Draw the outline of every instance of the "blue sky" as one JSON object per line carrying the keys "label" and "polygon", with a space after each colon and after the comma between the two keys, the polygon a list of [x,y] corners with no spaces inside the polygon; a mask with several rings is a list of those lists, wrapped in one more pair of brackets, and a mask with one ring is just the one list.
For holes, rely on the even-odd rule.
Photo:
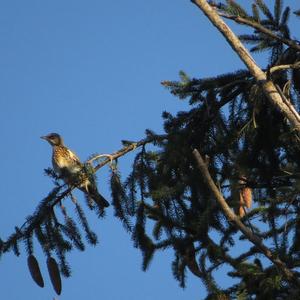
{"label": "blue sky", "polygon": [[[0,236],[3,240],[12,232],[15,225],[21,225],[28,214],[32,213],[38,203],[52,187],[50,179],[43,175],[43,169],[50,166],[50,147],[38,137],[51,132],[59,132],[64,136],[66,144],[76,151],[83,160],[93,153],[109,153],[120,149],[122,139],[137,140],[143,138],[145,129],[150,128],[158,132],[162,131],[161,112],[166,110],[174,113],[188,108],[186,103],[179,101],[160,85],[161,80],[177,80],[179,70],[183,70],[192,77],[205,77],[239,69],[243,65],[222,38],[190,1],[177,0],[127,1],[81,1],[77,0],[53,1],[0,1],[0,105],[0,121],[2,145],[0,152],[2,172],[0,190],[2,209],[0,220]],[[99,221],[91,215],[93,229],[99,233],[100,243],[96,248],[88,247],[84,254],[75,251],[68,256],[73,272],[72,277],[63,281],[63,292],[59,299],[107,299],[111,300],[166,299],[201,299],[205,294],[205,290],[199,280],[189,274],[186,290],[180,289],[172,276],[170,266],[173,256],[170,251],[157,256],[147,273],[141,272],[141,255],[134,247],[119,221],[112,217],[112,208],[108,208],[107,218]],[[55,295],[48,277],[44,257],[39,254],[39,259],[46,286],[43,290],[34,284],[28,272],[25,253],[18,258],[8,253],[3,256],[0,263],[1,298],[13,300],[26,299],[52,299]],[[103,169],[98,174],[100,191],[110,200],[108,185],[109,175],[108,169]],[[132,154],[120,159],[121,170],[126,175],[132,162]],[[238,1],[244,5],[250,1]]]}

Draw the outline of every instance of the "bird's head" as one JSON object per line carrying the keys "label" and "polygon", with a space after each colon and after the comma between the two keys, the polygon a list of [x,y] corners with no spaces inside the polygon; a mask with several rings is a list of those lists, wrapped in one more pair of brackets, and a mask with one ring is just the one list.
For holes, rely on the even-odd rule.
{"label": "bird's head", "polygon": [[63,145],[63,140],[61,136],[59,134],[55,133],[51,133],[45,136],[40,137],[50,143],[50,145],[54,146],[58,146]]}

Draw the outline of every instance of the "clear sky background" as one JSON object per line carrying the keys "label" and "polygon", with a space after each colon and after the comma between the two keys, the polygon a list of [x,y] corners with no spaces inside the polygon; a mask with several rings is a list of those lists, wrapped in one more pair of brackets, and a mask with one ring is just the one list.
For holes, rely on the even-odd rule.
{"label": "clear sky background", "polygon": [[[94,0],[84,1],[74,0],[52,1],[24,0],[2,1],[0,5],[0,80],[1,175],[0,194],[1,199],[0,236],[4,240],[13,231],[15,225],[22,225],[26,216],[32,213],[39,202],[52,188],[51,180],[43,175],[43,169],[51,165],[51,148],[38,137],[51,132],[58,132],[64,136],[66,144],[84,160],[92,153],[111,153],[121,148],[121,139],[136,140],[143,138],[146,127],[162,133],[161,111],[175,112],[187,109],[187,104],[176,99],[159,84],[163,80],[177,80],[179,70],[183,70],[192,77],[206,77],[242,68],[242,64],[217,31],[209,23],[196,6],[187,0],[117,1]],[[174,300],[193,299],[202,299],[206,291],[198,279],[189,274],[186,289],[182,290],[173,278],[170,266],[173,256],[171,251],[157,255],[147,273],[141,272],[141,253],[133,247],[129,236],[115,217],[110,206],[106,218],[100,221],[91,215],[93,229],[99,234],[100,244],[95,248],[88,246],[85,252],[74,251],[68,256],[73,272],[71,279],[63,279],[63,291],[60,300],[88,299],[127,300],[170,299]],[[24,299],[52,299],[55,295],[47,273],[45,257],[36,249],[46,286],[43,290],[33,282],[28,272],[25,252],[18,258],[11,254],[4,254],[0,262],[1,299],[15,300]],[[108,188],[109,172],[105,167],[98,175],[100,190],[110,200],[110,193]],[[131,165],[133,154],[120,159],[122,173],[126,176]],[[299,37],[299,20],[294,27],[293,33]],[[250,1],[245,0],[238,3],[249,5]]]}

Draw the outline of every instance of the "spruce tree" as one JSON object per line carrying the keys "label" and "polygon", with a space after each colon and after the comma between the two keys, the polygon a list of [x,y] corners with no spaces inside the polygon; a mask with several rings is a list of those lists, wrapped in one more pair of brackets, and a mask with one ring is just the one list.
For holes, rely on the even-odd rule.
{"label": "spruce tree", "polygon": [[[115,215],[131,236],[134,246],[141,250],[143,256],[142,269],[147,270],[156,252],[171,249],[173,253],[172,269],[174,277],[183,288],[186,284],[186,273],[190,272],[204,283],[208,294],[208,299],[300,299],[300,280],[299,276],[300,254],[300,207],[299,203],[300,181],[300,118],[297,112],[300,105],[300,42],[292,37],[287,23],[292,12],[281,0],[275,0],[273,8],[267,6],[263,0],[253,1],[252,11],[248,12],[235,1],[229,0],[221,3],[192,0],[211,19],[215,13],[216,28],[222,17],[247,27],[253,32],[239,36],[239,41],[251,45],[250,53],[267,51],[268,57],[267,67],[259,72],[245,61],[247,68],[209,78],[191,78],[181,70],[179,81],[163,81],[162,84],[181,100],[189,101],[190,109],[173,115],[167,112],[163,113],[164,133],[160,134],[146,129],[146,137],[139,142],[123,141],[125,147],[112,155],[113,162],[109,160],[99,161],[99,156],[95,155],[85,164],[92,178],[97,170],[109,162],[111,169],[111,193]],[[45,171],[53,179],[55,187],[22,226],[0,245],[1,254],[12,250],[18,256],[20,252],[19,243],[24,243],[32,276],[39,286],[44,286],[33,248],[33,237],[37,238],[46,256],[50,275],[57,294],[61,291],[60,275],[70,276],[70,268],[66,260],[66,253],[74,248],[84,252],[85,247],[80,228],[85,232],[87,243],[97,244],[97,235],[90,228],[82,206],[72,195],[72,187],[65,186],[51,169]],[[122,180],[116,158],[120,158],[133,149],[136,153],[130,174]],[[67,197],[72,198],[79,222],[67,211],[61,201]],[[216,279],[216,274],[222,266],[223,276],[235,279],[230,287],[224,287]],[[233,49],[244,59],[241,47],[235,47],[233,40]],[[101,218],[105,213],[87,205]],[[294,16],[299,18],[299,8],[295,6]],[[62,210],[63,219],[58,219],[57,210]],[[228,30],[224,30],[223,34],[230,41]],[[263,79],[259,78],[259,74],[265,75]],[[56,261],[53,256],[58,259],[58,270]],[[90,165],[96,161],[97,165]]]}

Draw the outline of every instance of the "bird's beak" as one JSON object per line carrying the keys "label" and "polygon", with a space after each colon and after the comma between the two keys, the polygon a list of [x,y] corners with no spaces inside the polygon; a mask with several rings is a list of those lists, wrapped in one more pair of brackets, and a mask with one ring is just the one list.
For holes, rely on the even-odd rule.
{"label": "bird's beak", "polygon": [[48,137],[46,136],[42,136],[39,138],[46,140],[48,140]]}

